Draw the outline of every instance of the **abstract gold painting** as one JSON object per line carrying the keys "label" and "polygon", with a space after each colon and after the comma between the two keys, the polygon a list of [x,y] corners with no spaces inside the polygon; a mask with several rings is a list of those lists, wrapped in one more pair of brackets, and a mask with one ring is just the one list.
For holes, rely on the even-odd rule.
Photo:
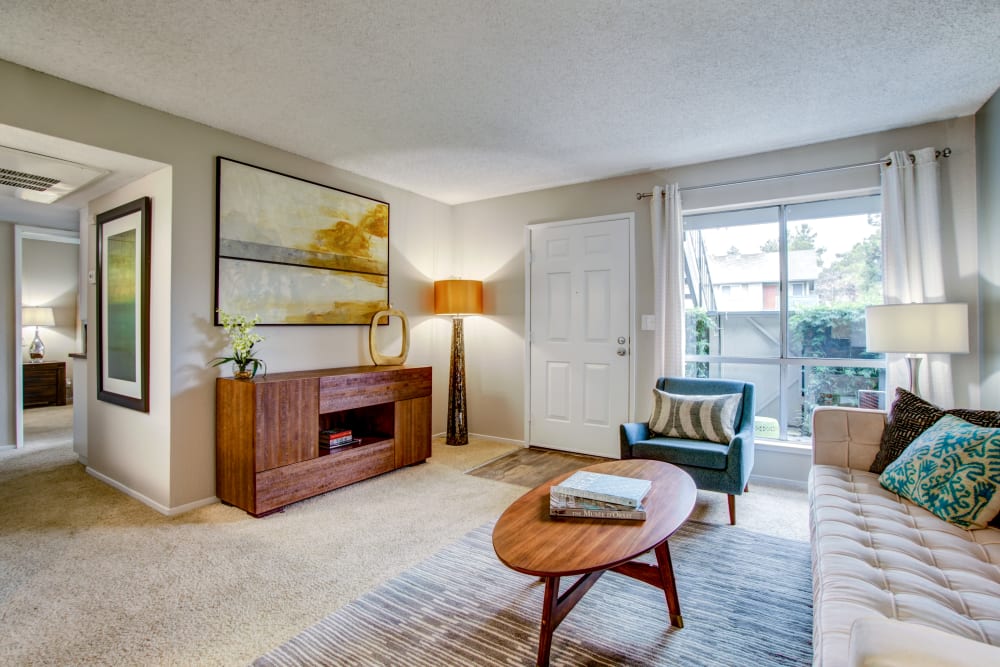
{"label": "abstract gold painting", "polygon": [[369,324],[375,313],[388,307],[389,235],[389,207],[387,203],[221,157],[217,158],[217,275],[216,308],[231,313],[260,316],[260,324]]}

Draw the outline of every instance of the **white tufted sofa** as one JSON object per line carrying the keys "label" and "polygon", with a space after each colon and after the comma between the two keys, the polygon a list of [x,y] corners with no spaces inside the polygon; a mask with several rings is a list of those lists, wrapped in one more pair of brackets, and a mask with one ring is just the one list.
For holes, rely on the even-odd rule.
{"label": "white tufted sofa", "polygon": [[877,452],[885,422],[884,411],[823,407],[815,409],[813,420],[813,463],[809,483],[814,602],[814,667],[915,665],[1000,665],[1000,528],[965,531],[882,488],[876,474],[867,472]]}

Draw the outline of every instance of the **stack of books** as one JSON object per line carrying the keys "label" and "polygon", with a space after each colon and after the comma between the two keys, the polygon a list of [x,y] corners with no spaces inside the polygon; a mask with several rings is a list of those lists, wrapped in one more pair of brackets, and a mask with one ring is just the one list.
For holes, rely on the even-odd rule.
{"label": "stack of books", "polygon": [[319,442],[320,448],[329,450],[360,442],[360,440],[353,437],[351,430],[321,430],[319,436]]}
{"label": "stack of books", "polygon": [[642,501],[651,488],[651,481],[641,479],[583,471],[578,471],[559,484],[550,488],[550,516],[640,520],[645,520],[646,514]]}

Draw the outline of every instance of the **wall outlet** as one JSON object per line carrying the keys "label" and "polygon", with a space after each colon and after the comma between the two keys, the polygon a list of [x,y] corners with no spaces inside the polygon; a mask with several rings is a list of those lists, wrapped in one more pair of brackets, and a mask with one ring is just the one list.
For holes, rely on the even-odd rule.
{"label": "wall outlet", "polygon": [[641,329],[645,331],[655,331],[655,316],[651,314],[645,314],[641,316]]}

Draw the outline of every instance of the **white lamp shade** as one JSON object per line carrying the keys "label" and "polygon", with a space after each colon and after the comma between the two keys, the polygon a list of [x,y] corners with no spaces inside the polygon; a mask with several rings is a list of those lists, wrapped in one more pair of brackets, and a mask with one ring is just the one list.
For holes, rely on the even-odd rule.
{"label": "white lamp shade", "polygon": [[969,353],[968,305],[964,303],[916,303],[912,304],[891,304],[866,307],[866,348],[870,352],[921,354],[926,353]]}
{"label": "white lamp shade", "polygon": [[54,326],[54,310],[50,307],[22,307],[22,326]]}

